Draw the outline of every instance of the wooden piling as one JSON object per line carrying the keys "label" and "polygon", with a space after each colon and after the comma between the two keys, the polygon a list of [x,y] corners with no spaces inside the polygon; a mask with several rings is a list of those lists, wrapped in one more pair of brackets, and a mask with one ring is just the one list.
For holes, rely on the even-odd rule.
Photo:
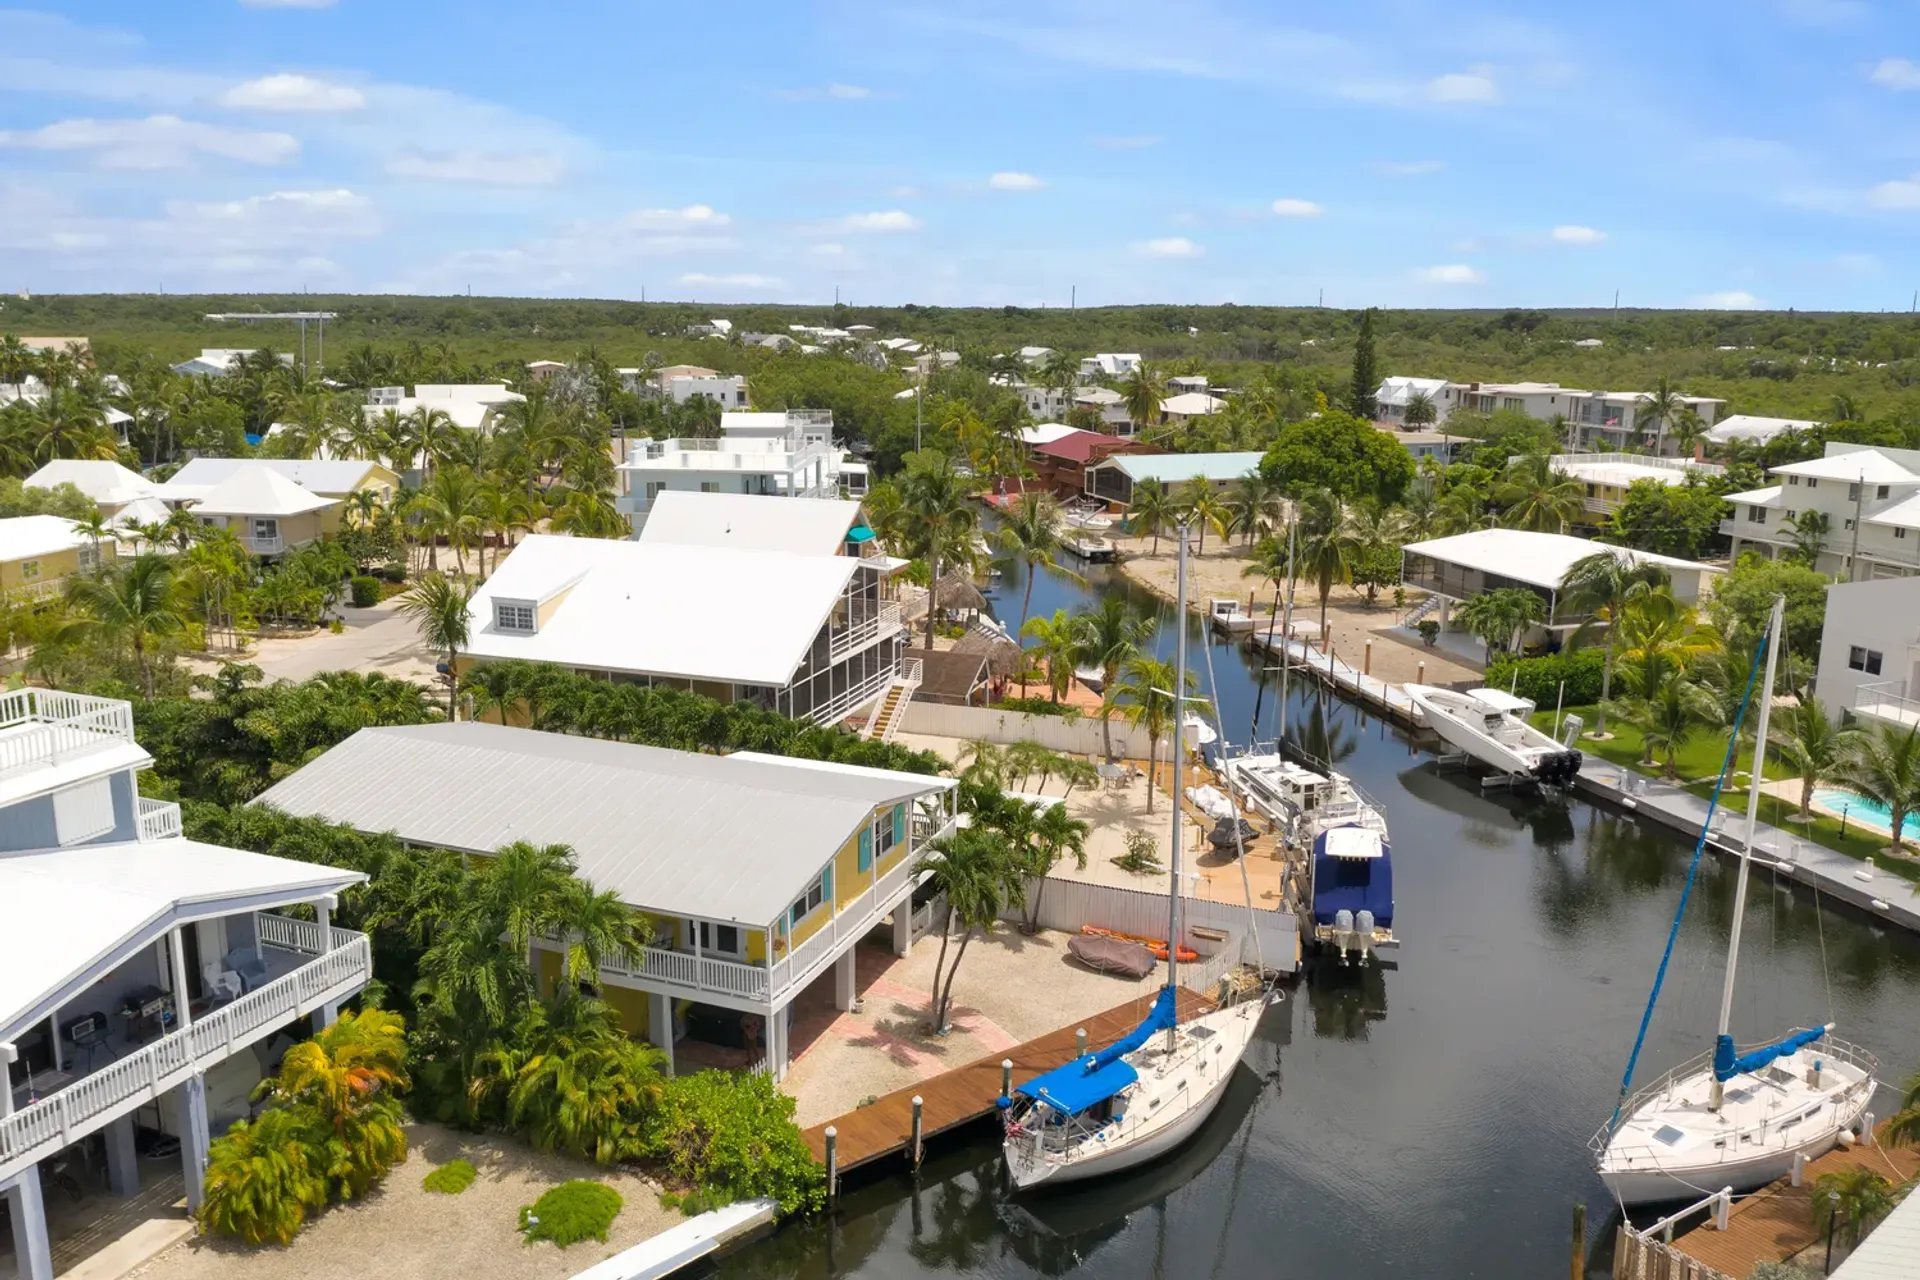
{"label": "wooden piling", "polygon": [[922,1163],[923,1150],[924,1102],[921,1095],[915,1094],[911,1100],[911,1160],[913,1167],[917,1169]]}
{"label": "wooden piling", "polygon": [[837,1128],[829,1124],[824,1130],[825,1146],[825,1161],[828,1203],[830,1207],[837,1204],[838,1182],[837,1139]]}
{"label": "wooden piling", "polygon": [[1582,1202],[1577,1202],[1573,1205],[1570,1250],[1570,1280],[1584,1280],[1586,1225],[1586,1205]]}

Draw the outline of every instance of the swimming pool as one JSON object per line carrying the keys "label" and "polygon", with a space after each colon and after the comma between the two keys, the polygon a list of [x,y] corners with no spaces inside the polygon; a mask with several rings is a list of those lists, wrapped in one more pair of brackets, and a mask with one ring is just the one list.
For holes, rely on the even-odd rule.
{"label": "swimming pool", "polygon": [[[1834,788],[1816,788],[1813,798],[1816,805],[1829,811],[1836,816],[1844,814],[1848,823],[1856,823],[1885,834],[1891,834],[1890,811],[1886,806],[1847,790]],[[1920,840],[1920,816],[1909,812],[1903,823],[1905,839]]]}

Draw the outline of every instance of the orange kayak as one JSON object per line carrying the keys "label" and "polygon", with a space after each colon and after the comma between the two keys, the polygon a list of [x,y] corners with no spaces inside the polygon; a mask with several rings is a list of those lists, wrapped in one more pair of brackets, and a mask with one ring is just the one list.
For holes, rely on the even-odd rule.
{"label": "orange kayak", "polygon": [[[1166,940],[1105,929],[1091,925],[1083,925],[1081,931],[1083,935],[1108,937],[1138,943],[1145,946],[1156,958],[1165,961],[1168,957],[1168,948]],[[1196,962],[1200,958],[1197,952],[1187,947],[1178,948],[1177,960],[1182,963]]]}

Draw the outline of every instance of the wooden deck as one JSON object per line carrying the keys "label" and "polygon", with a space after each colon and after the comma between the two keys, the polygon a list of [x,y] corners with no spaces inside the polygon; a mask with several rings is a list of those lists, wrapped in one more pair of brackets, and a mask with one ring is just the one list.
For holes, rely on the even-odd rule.
{"label": "wooden deck", "polygon": [[[1725,1232],[1713,1229],[1710,1223],[1693,1229],[1676,1240],[1678,1250],[1726,1275],[1743,1278],[1761,1261],[1791,1260],[1811,1246],[1825,1247],[1825,1218],[1816,1223],[1811,1208],[1811,1187],[1820,1176],[1863,1165],[1872,1168],[1898,1186],[1920,1175],[1920,1147],[1889,1148],[1876,1141],[1875,1145],[1838,1148],[1806,1166],[1801,1187],[1794,1187],[1785,1179],[1734,1203]],[[1882,1124],[1878,1137],[1883,1138],[1886,1126]]]}
{"label": "wooden deck", "polygon": [[[837,1160],[841,1173],[903,1149],[911,1142],[911,1100],[916,1094],[923,1098],[923,1140],[991,1113],[1001,1090],[1001,1059],[1011,1059],[1015,1084],[1067,1063],[1075,1054],[1077,1029],[1086,1028],[1089,1052],[1108,1046],[1138,1025],[1150,1009],[1155,992],[998,1054],[989,1055],[880,1098],[872,1103],[805,1131],[803,1136],[818,1160],[824,1161],[826,1124],[837,1130]],[[1182,987],[1176,1004],[1183,1021],[1211,1009],[1210,1001]]]}

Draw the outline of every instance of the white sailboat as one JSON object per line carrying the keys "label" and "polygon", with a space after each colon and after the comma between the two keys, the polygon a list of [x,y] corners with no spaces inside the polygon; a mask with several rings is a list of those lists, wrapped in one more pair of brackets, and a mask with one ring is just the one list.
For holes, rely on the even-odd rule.
{"label": "white sailboat", "polygon": [[[1627,1082],[1613,1117],[1589,1143],[1602,1181],[1624,1205],[1710,1194],[1724,1188],[1747,1191],[1790,1174],[1797,1157],[1815,1158],[1852,1137],[1874,1093],[1876,1062],[1870,1053],[1830,1037],[1832,1023],[1800,1029],[1776,1041],[1740,1052],[1729,1031],[1760,790],[1755,784],[1749,794],[1745,839],[1737,873],[1728,955],[1714,1048],[1627,1097]],[[1762,779],[1784,598],[1776,597],[1768,638],[1752,779]],[[1663,959],[1653,994],[1656,1000],[1667,962]]]}
{"label": "white sailboat", "polygon": [[1517,775],[1553,785],[1568,785],[1579,772],[1583,758],[1580,752],[1563,746],[1547,734],[1529,724],[1525,718],[1536,709],[1531,701],[1488,687],[1463,692],[1410,683],[1403,686],[1428,726],[1450,745],[1504,774]]}
{"label": "white sailboat", "polygon": [[[1218,1106],[1274,995],[1267,990],[1184,1023],[1177,1018],[1178,946],[1182,939],[1181,803],[1170,804],[1172,831],[1167,977],[1146,1020],[1118,1042],[1023,1083],[999,1101],[1004,1117],[1004,1157],[1016,1190],[1102,1177],[1158,1159],[1191,1138]],[[1178,699],[1186,684],[1186,628],[1177,630],[1174,696]],[[1183,537],[1177,579],[1177,618],[1185,618],[1186,555]],[[1183,794],[1184,748],[1174,750],[1174,796]]]}

